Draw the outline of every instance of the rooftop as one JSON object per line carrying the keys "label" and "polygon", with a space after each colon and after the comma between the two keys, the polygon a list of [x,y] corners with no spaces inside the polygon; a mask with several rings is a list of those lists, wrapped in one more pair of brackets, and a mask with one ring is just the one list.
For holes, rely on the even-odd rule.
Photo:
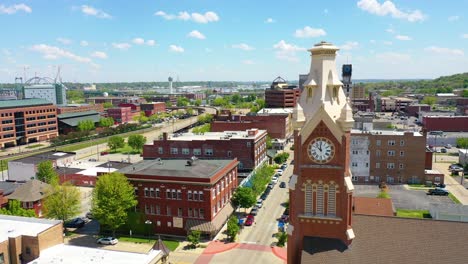
{"label": "rooftop", "polygon": [[41,106],[42,105],[53,105],[52,103],[44,99],[35,98],[33,99],[13,100],[10,100],[0,101],[0,109],[16,108],[21,107]]}
{"label": "rooftop", "polygon": [[8,199],[13,199],[17,200],[21,202],[32,202],[40,200],[46,196],[47,194],[47,189],[48,189],[50,185],[41,181],[34,179],[32,179],[17,188],[16,189],[13,193],[7,196]]}
{"label": "rooftop", "polygon": [[40,233],[48,229],[53,226],[62,223],[58,220],[51,220],[35,218],[14,216],[4,215],[0,215],[0,242],[5,240],[9,237],[17,237],[22,235],[31,236],[36,236]]}
{"label": "rooftop", "polygon": [[223,160],[219,159],[207,160],[198,160],[193,161],[191,166],[188,166],[188,160],[184,159],[172,160],[144,160],[121,169],[117,171],[127,175],[136,175],[159,176],[179,177],[200,178],[208,179],[216,175],[215,174],[228,165],[234,160],[227,159]]}
{"label": "rooftop", "polygon": [[201,141],[208,140],[219,140],[242,139],[257,139],[264,136],[268,132],[265,130],[260,130],[254,135],[249,135],[248,131],[235,131],[213,132],[207,132],[202,134],[186,133],[179,133],[170,135],[170,140],[175,141],[186,141],[203,140]]}
{"label": "rooftop", "polygon": [[258,115],[273,114],[292,114],[294,109],[295,108],[262,108],[261,110],[257,112]]}
{"label": "rooftop", "polygon": [[365,134],[380,135],[384,135],[388,136],[391,135],[398,136],[402,136],[406,133],[410,133],[414,135],[412,136],[421,136],[423,135],[419,132],[409,131],[403,131],[385,130],[376,130],[368,131],[356,129],[352,129],[351,132],[351,134]]}
{"label": "rooftop", "polygon": [[77,154],[73,152],[64,152],[56,151],[58,152],[51,151],[47,151],[49,152],[46,152],[30,156],[10,161],[8,162],[18,162],[30,164],[38,164],[43,161],[48,160],[52,160],[50,161],[62,159],[69,157],[75,156]]}
{"label": "rooftop", "polygon": [[0,181],[0,190],[3,190],[4,193],[2,193],[6,196],[14,192],[14,190],[23,184],[23,182],[19,183],[20,182],[14,182]]}
{"label": "rooftop", "polygon": [[354,202],[353,205],[353,209],[355,214],[373,215],[388,216],[394,216],[394,211],[393,204],[391,199],[381,198],[357,197],[353,197]]}
{"label": "rooftop", "polygon": [[95,115],[100,114],[97,111],[93,110],[90,111],[76,112],[65,113],[57,115],[57,116],[59,119],[63,119],[79,117],[93,115]]}

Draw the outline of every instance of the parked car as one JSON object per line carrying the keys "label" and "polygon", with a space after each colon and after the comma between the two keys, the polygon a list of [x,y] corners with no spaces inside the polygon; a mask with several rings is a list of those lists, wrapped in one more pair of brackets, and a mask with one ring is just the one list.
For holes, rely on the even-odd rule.
{"label": "parked car", "polygon": [[447,153],[447,149],[445,148],[441,148],[441,153]]}
{"label": "parked car", "polygon": [[274,185],[273,183],[269,183],[267,189],[268,190],[273,189]]}
{"label": "parked car", "polygon": [[255,207],[250,211],[250,215],[252,215],[256,216],[258,212],[258,208],[256,207]]}
{"label": "parked car", "polygon": [[93,216],[91,212],[87,212],[85,216],[85,217],[89,219],[93,219]]}
{"label": "parked car", "polygon": [[256,205],[258,208],[262,208],[263,204],[263,200],[262,199],[258,199],[256,203]]}
{"label": "parked car", "polygon": [[268,195],[270,194],[271,190],[271,188],[267,188],[264,192],[265,193]]}
{"label": "parked car", "polygon": [[449,170],[453,172],[459,172],[463,171],[463,167],[459,166],[461,165],[455,164],[453,164],[449,166]]}
{"label": "parked car", "polygon": [[104,151],[99,154],[102,156],[107,155],[110,153],[106,151]]}
{"label": "parked car", "polygon": [[451,149],[452,147],[452,145],[450,144],[448,144],[446,145],[445,146],[446,149]]}
{"label": "parked car", "polygon": [[273,177],[271,181],[271,183],[275,184],[278,183],[278,178],[277,177]]}
{"label": "parked car", "polygon": [[254,219],[255,219],[254,215],[249,214],[247,217],[247,218],[245,222],[245,226],[250,226],[254,223]]}
{"label": "parked car", "polygon": [[276,173],[282,175],[284,171],[280,169],[276,169],[275,172]]}
{"label": "parked car", "polygon": [[94,158],[90,158],[88,161],[92,162],[96,162],[98,160]]}
{"label": "parked car", "polygon": [[281,221],[285,223],[287,223],[289,220],[289,215],[285,215],[283,214],[280,219],[280,221]]}
{"label": "parked car", "polygon": [[436,188],[434,189],[429,189],[428,193],[426,194],[431,195],[437,195],[448,196],[449,194],[449,193],[446,189],[440,188]]}
{"label": "parked car", "polygon": [[442,183],[437,183],[436,182],[435,187],[444,188],[446,187],[446,185]]}
{"label": "parked car", "polygon": [[118,239],[113,237],[101,237],[103,238],[99,238],[97,241],[98,245],[99,244],[114,245],[118,243]]}
{"label": "parked car", "polygon": [[281,188],[286,188],[286,183],[283,181],[282,181],[279,186]]}
{"label": "parked car", "polygon": [[266,198],[267,198],[269,193],[264,192],[260,197],[262,200],[266,200]]}
{"label": "parked car", "polygon": [[85,221],[81,218],[74,218],[74,219],[67,221],[64,223],[64,227],[71,228],[80,228],[84,226],[85,225]]}

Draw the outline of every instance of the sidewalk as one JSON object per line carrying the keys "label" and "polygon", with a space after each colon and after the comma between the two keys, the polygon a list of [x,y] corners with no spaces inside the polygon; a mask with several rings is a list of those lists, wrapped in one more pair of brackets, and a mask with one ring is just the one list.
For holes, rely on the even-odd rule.
{"label": "sidewalk", "polygon": [[468,205],[468,190],[463,187],[465,186],[460,185],[460,183],[454,179],[453,178],[448,170],[448,163],[433,163],[433,168],[443,173],[447,190],[451,193],[464,205]]}

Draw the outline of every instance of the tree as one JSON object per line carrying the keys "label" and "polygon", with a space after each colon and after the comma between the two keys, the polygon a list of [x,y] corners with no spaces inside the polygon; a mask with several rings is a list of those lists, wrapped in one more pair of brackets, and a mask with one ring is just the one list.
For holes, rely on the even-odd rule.
{"label": "tree", "polygon": [[201,232],[197,230],[191,230],[189,234],[187,238],[187,239],[190,243],[193,248],[196,248],[200,242],[201,234]]}
{"label": "tree", "polygon": [[135,197],[133,185],[129,183],[127,178],[123,174],[114,172],[112,173],[103,175],[98,178],[96,185],[93,191],[92,208],[91,210],[94,218],[98,220],[100,224],[108,228],[113,232],[113,236],[115,236],[115,230],[127,222],[127,210],[134,207],[137,205],[137,201]]}
{"label": "tree", "polygon": [[270,136],[267,136],[266,143],[267,150],[268,149],[272,149],[273,147],[272,140]]}
{"label": "tree", "polygon": [[66,92],[66,96],[68,100],[74,103],[79,103],[84,102],[84,92],[80,90],[67,90]]}
{"label": "tree", "polygon": [[104,104],[103,102],[103,107],[106,109],[114,107],[113,106],[113,104],[109,102],[105,102]]}
{"label": "tree", "polygon": [[173,105],[174,104],[170,101],[166,101],[165,105],[166,103],[166,107],[172,107]]}
{"label": "tree", "polygon": [[95,123],[91,120],[88,119],[88,120],[79,121],[77,126],[79,131],[90,131],[94,129],[95,127]]}
{"label": "tree", "polygon": [[[468,89],[464,89],[462,92],[462,97],[468,97]],[[467,87],[464,88],[467,88],[468,86],[468,79],[467,81]]]}
{"label": "tree", "polygon": [[456,143],[458,148],[464,149],[468,149],[468,138],[457,138]]}
{"label": "tree", "polygon": [[422,104],[426,104],[432,107],[437,101],[437,98],[433,96],[425,96],[421,102]]}
{"label": "tree", "polygon": [[99,126],[102,127],[112,127],[110,126],[114,125],[114,119],[111,117],[107,117],[109,118],[101,118],[99,122]]}
{"label": "tree", "polygon": [[381,189],[381,190],[377,196],[377,198],[382,198],[389,199],[391,198],[390,194],[385,190],[387,189]]}
{"label": "tree", "polygon": [[235,239],[239,230],[238,220],[236,216],[234,215],[232,215],[229,219],[227,225],[227,234],[229,238],[232,242],[236,240]]}
{"label": "tree", "polygon": [[184,97],[178,97],[177,100],[177,106],[179,107],[183,107],[189,105],[189,101],[188,98]]}
{"label": "tree", "polygon": [[45,217],[49,218],[58,219],[64,221],[68,220],[73,217],[79,214],[81,205],[81,199],[80,192],[77,187],[73,186],[70,182],[67,182],[61,185],[56,183],[51,185],[50,190],[48,190],[48,194],[44,201],[44,213]]}
{"label": "tree", "polygon": [[286,244],[288,236],[286,232],[279,232],[275,234],[275,236],[278,240],[277,245],[278,247],[282,247]]}
{"label": "tree", "polygon": [[239,206],[241,208],[247,208],[251,207],[255,204],[256,200],[256,198],[252,188],[246,187],[239,187],[235,192],[232,197],[232,201],[235,206]]}
{"label": "tree", "polygon": [[289,153],[285,152],[281,153],[275,156],[274,159],[275,163],[280,164],[284,164],[282,163],[286,162],[289,157]]}
{"label": "tree", "polygon": [[189,107],[190,108],[187,108],[185,112],[186,112],[187,115],[193,115],[194,111],[193,108]]}
{"label": "tree", "polygon": [[45,160],[41,162],[37,165],[37,167],[36,178],[41,181],[47,183],[51,183],[58,182],[58,175],[55,171],[51,160]]}
{"label": "tree", "polygon": [[0,208],[0,214],[7,215],[19,216],[28,217],[36,217],[35,212],[33,209],[25,209],[20,206],[20,202],[16,200],[10,200],[9,199],[8,204],[5,208]]}
{"label": "tree", "polygon": [[197,99],[194,101],[194,105],[196,106],[200,106],[202,102],[201,99]]}
{"label": "tree", "polygon": [[113,136],[108,139],[108,143],[107,144],[110,149],[114,152],[119,148],[123,148],[125,146],[125,142],[123,137],[119,136]]}
{"label": "tree", "polygon": [[130,135],[128,138],[128,145],[134,149],[139,151],[142,150],[143,147],[146,142],[146,137],[143,136],[139,134],[133,134],[135,135]]}

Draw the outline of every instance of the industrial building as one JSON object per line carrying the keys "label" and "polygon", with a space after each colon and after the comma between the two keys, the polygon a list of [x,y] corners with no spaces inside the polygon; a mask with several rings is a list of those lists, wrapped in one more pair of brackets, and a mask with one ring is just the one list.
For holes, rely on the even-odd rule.
{"label": "industrial building", "polygon": [[47,78],[34,77],[26,82],[22,87],[22,93],[24,99],[38,98],[44,99],[56,105],[67,105],[66,90],[67,89],[64,84],[51,79]]}

